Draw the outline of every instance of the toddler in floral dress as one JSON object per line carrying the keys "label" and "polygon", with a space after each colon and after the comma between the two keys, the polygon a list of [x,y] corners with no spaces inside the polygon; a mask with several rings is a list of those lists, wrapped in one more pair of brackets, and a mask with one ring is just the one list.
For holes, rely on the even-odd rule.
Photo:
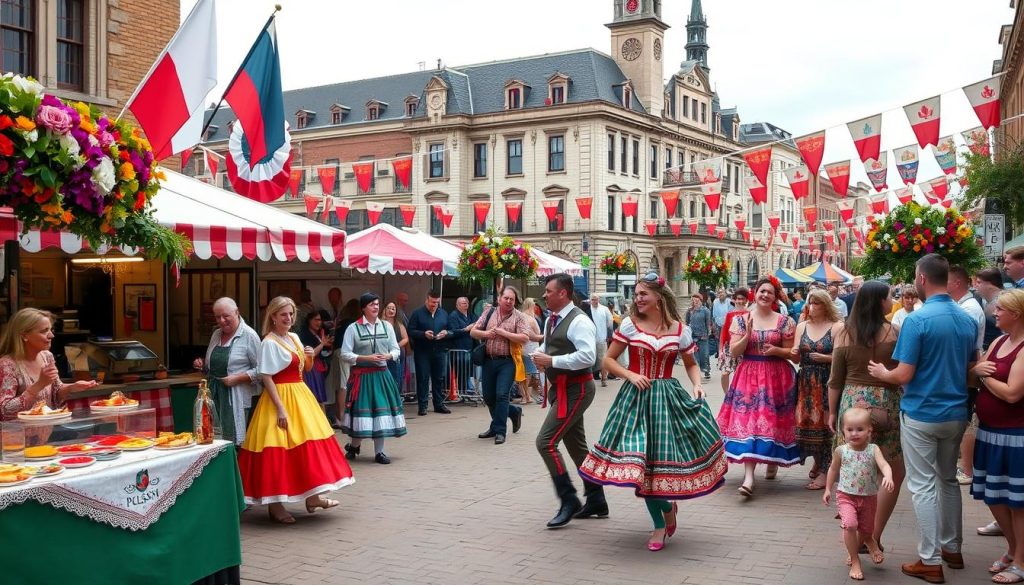
{"label": "toddler in floral dress", "polygon": [[878,471],[882,473],[881,487],[892,493],[894,486],[891,468],[878,447],[870,441],[871,423],[869,410],[861,408],[850,408],[844,412],[841,422],[845,443],[836,449],[828,472],[823,501],[827,507],[830,501],[833,486],[838,482],[836,497],[840,524],[843,529],[843,540],[848,552],[847,564],[850,568],[849,578],[862,581],[864,577],[858,551],[862,543],[866,546],[873,562],[878,565],[884,561],[884,556],[877,543],[872,537],[877,500],[878,483]]}

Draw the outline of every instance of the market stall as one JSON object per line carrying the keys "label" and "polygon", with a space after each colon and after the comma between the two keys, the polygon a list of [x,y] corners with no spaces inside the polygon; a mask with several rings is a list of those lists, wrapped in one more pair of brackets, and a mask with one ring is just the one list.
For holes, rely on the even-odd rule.
{"label": "market stall", "polygon": [[808,266],[797,269],[797,271],[814,279],[815,281],[825,283],[837,282],[847,284],[853,282],[853,276],[849,273],[828,262],[817,262]]}
{"label": "market stall", "polygon": [[794,269],[786,268],[779,268],[774,272],[774,276],[785,286],[788,287],[815,282],[814,278]]}

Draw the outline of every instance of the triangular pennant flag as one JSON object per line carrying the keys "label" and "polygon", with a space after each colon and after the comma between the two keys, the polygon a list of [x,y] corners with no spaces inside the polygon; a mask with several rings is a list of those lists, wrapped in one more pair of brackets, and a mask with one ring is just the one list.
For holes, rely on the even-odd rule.
{"label": "triangular pennant flag", "polygon": [[743,240],[749,242],[751,239],[751,235],[749,231],[748,230],[744,230],[740,232],[740,233]]}
{"label": "triangular pennant flag", "polygon": [[638,196],[631,194],[624,194],[622,200],[622,213],[627,218],[636,216],[638,207]]}
{"label": "triangular pennant flag", "polygon": [[780,225],[781,221],[781,216],[779,212],[768,212],[766,215],[770,230],[774,234],[778,229]]}
{"label": "triangular pennant flag", "polygon": [[940,123],[940,96],[936,96],[905,106],[904,110],[918,141],[918,145],[922,148],[928,145],[934,145],[938,143]]}
{"label": "triangular pennant flag", "polygon": [[767,187],[759,181],[757,177],[749,176],[744,177],[744,183],[751,197],[755,204],[764,205],[767,201]]}
{"label": "triangular pennant flag", "polygon": [[789,232],[785,231],[781,231],[783,232],[780,232],[780,236],[784,244],[785,243],[789,240],[788,239]]}
{"label": "triangular pennant flag", "polygon": [[473,203],[474,213],[477,223],[482,225],[486,225],[487,219],[491,205],[490,202],[484,201],[477,201]]}
{"label": "triangular pennant flag", "polygon": [[378,223],[381,213],[385,207],[385,204],[380,202],[371,202],[367,201],[366,206],[368,219],[371,225],[375,225]]}
{"label": "triangular pennant flag", "polygon": [[927,201],[931,204],[936,204],[940,201],[940,197],[936,196],[933,186],[931,181],[920,184],[921,190]]}
{"label": "triangular pennant flag", "polygon": [[724,240],[728,232],[728,228],[724,226],[717,226],[715,230],[715,235],[720,239]]}
{"label": "triangular pennant flag", "polygon": [[817,208],[814,206],[807,206],[803,208],[803,213],[807,224],[810,230],[813,231],[816,229],[817,212]]}
{"label": "triangular pennant flag", "polygon": [[879,154],[879,159],[870,159],[864,163],[866,173],[876,192],[880,192],[888,188],[887,183],[887,152],[884,151]]}
{"label": "triangular pennant flag", "polygon": [[698,231],[699,225],[699,221],[695,219],[691,219],[687,222],[687,226],[691,234],[692,235],[696,235]]}
{"label": "triangular pennant flag", "polygon": [[949,209],[952,205],[953,201],[949,198],[945,198],[940,201],[941,206],[947,209]]}
{"label": "triangular pennant flag", "polygon": [[410,184],[412,165],[412,157],[403,157],[401,158],[392,159],[392,168],[397,181],[404,188],[409,188]]}
{"label": "triangular pennant flag", "polygon": [[193,148],[189,148],[181,152],[180,157],[180,169],[183,173],[193,153]]}
{"label": "triangular pennant flag", "polygon": [[823,220],[822,222],[822,226],[824,230],[829,231],[834,230],[835,226],[835,223],[831,220]]}
{"label": "triangular pennant flag", "polygon": [[772,148],[770,144],[768,146],[743,153],[743,157],[755,177],[759,181],[761,185],[766,185],[771,160]]}
{"label": "triangular pennant flag", "polygon": [[909,186],[904,188],[896,189],[897,198],[901,204],[906,204],[913,200],[914,194],[913,186]]}
{"label": "triangular pennant flag", "polygon": [[752,241],[752,250],[757,251],[760,245],[761,241],[759,238],[753,238]]}
{"label": "triangular pennant flag", "polygon": [[[677,237],[681,235],[681,227],[684,220],[681,218],[669,218],[669,225],[672,235]],[[697,230],[693,230],[694,232]]]}
{"label": "triangular pennant flag", "polygon": [[217,175],[219,162],[216,154],[211,150],[203,148],[205,163],[210,177],[216,178]]}
{"label": "triangular pennant flag", "polygon": [[825,141],[825,131],[823,130],[818,132],[806,135],[795,139],[795,143],[799,151],[804,162],[810,170],[813,175],[818,175],[823,158]]}
{"label": "triangular pennant flag", "polygon": [[369,162],[353,163],[352,167],[356,180],[360,193],[367,193],[370,191],[373,178],[374,168],[374,161],[367,161]]}
{"label": "triangular pennant flag", "polygon": [[327,166],[325,167],[318,167],[317,170],[323,193],[326,194],[333,194],[336,182],[337,172],[337,166]]}
{"label": "triangular pennant flag", "polygon": [[931,188],[936,198],[940,200],[948,196],[948,181],[945,176],[941,176],[928,181],[928,184]]}
{"label": "triangular pennant flag", "polygon": [[290,170],[289,183],[289,188],[294,196],[299,195],[299,190],[303,175],[303,169],[299,168],[294,168]]}
{"label": "triangular pennant flag", "polygon": [[593,201],[593,197],[577,197],[575,200],[581,219],[587,220],[591,219],[591,214]]}
{"label": "triangular pennant flag", "polygon": [[433,204],[432,207],[435,217],[439,222],[443,220],[443,206],[439,204]]}
{"label": "triangular pennant flag", "polygon": [[963,87],[963,90],[980,121],[983,128],[987,130],[1000,124],[1000,96],[1001,76],[995,76],[983,81]]}
{"label": "triangular pennant flag", "polygon": [[972,153],[986,157],[990,156],[990,152],[988,131],[981,127],[977,127],[972,129],[961,132],[967,146]]}
{"label": "triangular pennant flag", "polygon": [[919,165],[918,147],[915,143],[907,146],[895,149],[893,152],[899,174],[905,185],[915,184]]}
{"label": "triangular pennant flag", "polygon": [[871,199],[872,212],[875,214],[885,214],[889,213],[889,203],[888,192],[876,194]]}
{"label": "triangular pennant flag", "polygon": [[352,200],[336,198],[334,198],[334,208],[340,226],[344,227],[346,223],[348,213],[352,206]]}
{"label": "triangular pennant flag", "polygon": [[322,219],[325,223],[329,223],[330,213],[333,208],[334,198],[330,196],[325,195],[322,199],[323,204]]}
{"label": "triangular pennant flag", "polygon": [[313,195],[305,195],[304,200],[307,217],[310,219],[314,219],[316,215],[316,211],[321,201],[320,197]]}
{"label": "triangular pennant flag", "polygon": [[454,215],[454,210],[447,206],[442,207],[442,221],[446,229],[450,228]]}
{"label": "triangular pennant flag", "polygon": [[712,214],[717,214],[717,212],[721,202],[721,193],[722,181],[717,181],[719,182],[702,184],[701,189],[703,195],[706,203]]}
{"label": "triangular pennant flag", "polygon": [[662,202],[666,209],[666,216],[671,217],[675,215],[679,200],[679,190],[671,190],[669,191],[662,191],[660,194]]}
{"label": "triangular pennant flag", "polygon": [[744,231],[746,224],[745,218],[739,217],[734,218],[734,224],[737,230],[741,232]]}
{"label": "triangular pennant flag", "polygon": [[413,225],[416,209],[416,205],[410,204],[400,204],[399,207],[400,212],[403,219],[404,226],[409,227]]}
{"label": "triangular pennant flag", "polygon": [[506,202],[505,204],[506,212],[509,224],[513,224],[518,223],[521,213],[522,205],[522,201],[517,201],[513,202]]}
{"label": "triangular pennant flag", "polygon": [[696,174],[699,181],[703,184],[710,184],[722,181],[722,158],[719,157],[693,162],[693,169]]}
{"label": "triangular pennant flag", "polygon": [[882,114],[877,114],[847,124],[848,128],[861,161],[865,162],[869,159],[877,159],[880,153]]}
{"label": "triangular pennant flag", "polygon": [[792,236],[792,245],[794,250],[798,250],[800,246],[800,235],[797,233],[793,233]]}
{"label": "triangular pennant flag", "polygon": [[810,172],[806,165],[802,164],[787,168],[784,172],[789,182],[793,197],[798,200],[808,195],[809,191]]}
{"label": "triangular pennant flag", "polygon": [[840,196],[845,197],[847,196],[849,188],[851,161],[843,161],[825,165],[825,170],[828,177],[833,188]]}
{"label": "triangular pennant flag", "polygon": [[933,145],[931,148],[937,162],[945,174],[952,175],[957,172],[956,147],[955,142],[952,136],[947,136],[940,139],[937,145]]}
{"label": "triangular pennant flag", "polygon": [[654,236],[657,229],[657,225],[658,221],[655,219],[649,219],[645,221],[645,227],[649,235]]}
{"label": "triangular pennant flag", "polygon": [[543,208],[549,222],[555,221],[558,213],[558,207],[562,200],[543,200],[542,203]]}

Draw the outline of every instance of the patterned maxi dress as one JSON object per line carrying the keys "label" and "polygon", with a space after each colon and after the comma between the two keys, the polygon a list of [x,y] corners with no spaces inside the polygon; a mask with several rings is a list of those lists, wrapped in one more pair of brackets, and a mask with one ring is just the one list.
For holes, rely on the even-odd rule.
{"label": "patterned maxi dress", "polygon": [[816,457],[820,468],[824,472],[831,463],[832,445],[832,434],[828,427],[826,416],[828,407],[828,382],[831,371],[831,363],[816,363],[809,357],[810,353],[832,354],[833,348],[831,328],[818,340],[812,340],[805,329],[799,343],[801,359],[797,382],[796,438],[801,450],[801,458]]}
{"label": "patterned maxi dress", "polygon": [[723,484],[727,465],[717,425],[705,400],[694,400],[671,373],[679,351],[693,351],[694,347],[689,328],[680,323],[676,332],[658,337],[638,329],[629,318],[625,318],[612,338],[627,345],[630,371],[642,374],[651,380],[652,386],[647,390],[639,390],[628,381],[623,384],[613,403],[599,439],[579,469],[582,478],[601,484],[635,488],[636,496],[663,499],[684,499],[698,497],[712,492]]}
{"label": "patterned maxi dress", "polygon": [[[795,434],[795,417],[796,399],[795,376],[793,368],[787,361],[764,353],[768,345],[778,346],[786,339],[793,339],[795,324],[791,318],[780,315],[773,329],[751,331],[749,342],[730,384],[717,419],[722,435],[728,459],[734,462],[750,461],[788,466],[799,463],[800,451]],[[751,319],[746,315],[735,319],[730,332],[731,336],[741,335]]]}

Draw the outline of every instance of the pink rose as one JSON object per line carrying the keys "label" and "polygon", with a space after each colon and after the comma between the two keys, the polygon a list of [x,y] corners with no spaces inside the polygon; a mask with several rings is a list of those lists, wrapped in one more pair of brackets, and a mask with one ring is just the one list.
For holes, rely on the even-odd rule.
{"label": "pink rose", "polygon": [[73,122],[70,116],[64,109],[52,106],[42,105],[39,110],[36,117],[36,122],[57,134],[66,134],[70,132]]}

